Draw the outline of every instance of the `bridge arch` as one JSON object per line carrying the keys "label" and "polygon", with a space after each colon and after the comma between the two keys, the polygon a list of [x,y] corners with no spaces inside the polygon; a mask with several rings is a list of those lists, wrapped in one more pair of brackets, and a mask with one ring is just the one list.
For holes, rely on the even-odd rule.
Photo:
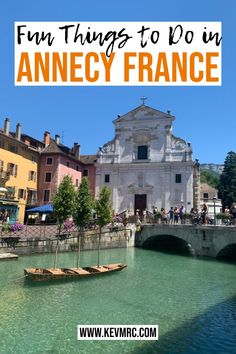
{"label": "bridge arch", "polygon": [[[223,257],[230,258],[235,258],[236,252],[235,246],[236,242],[236,227],[230,227],[210,225],[205,226],[187,225],[174,225],[152,224],[144,224],[140,230],[136,232],[135,241],[135,245],[139,247],[147,246],[147,242],[158,242],[153,239],[160,237],[164,237],[170,239],[170,237],[178,238],[192,246],[193,249],[196,256],[201,256],[223,258]],[[171,238],[175,243],[175,239]]]}
{"label": "bridge arch", "polygon": [[188,241],[181,237],[175,236],[177,235],[163,234],[155,234],[148,237],[142,242],[141,247],[143,248],[161,251],[171,253],[186,255],[193,255],[195,254],[194,249],[190,243]]}
{"label": "bridge arch", "polygon": [[216,258],[221,259],[235,260],[236,262],[236,243],[230,243],[225,246],[217,253]]}

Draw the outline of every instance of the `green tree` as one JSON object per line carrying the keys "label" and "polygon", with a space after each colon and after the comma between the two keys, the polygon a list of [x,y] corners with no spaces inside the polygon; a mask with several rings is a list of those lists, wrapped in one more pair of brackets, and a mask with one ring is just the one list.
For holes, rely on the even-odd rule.
{"label": "green tree", "polygon": [[58,237],[57,241],[55,257],[54,262],[54,270],[56,267],[57,261],[57,257],[59,241],[60,236],[63,223],[64,223],[67,218],[73,215],[75,204],[75,192],[71,177],[67,175],[63,179],[59,186],[58,190],[53,199],[53,204],[54,212],[57,218],[58,222]]}
{"label": "green tree", "polygon": [[224,168],[222,173],[220,177],[219,188],[219,196],[222,200],[223,207],[227,206],[230,207],[232,203],[236,201],[236,153],[232,151],[230,151],[227,155],[224,164]]}
{"label": "green tree", "polygon": [[89,220],[90,220],[93,206],[94,206],[89,187],[88,180],[85,176],[82,180],[78,190],[76,193],[75,202],[75,207],[73,215],[73,219],[79,230],[78,235],[78,242],[77,263],[77,268],[79,268],[80,256],[80,243],[82,232],[83,232],[85,227]]}
{"label": "green tree", "polygon": [[97,218],[97,223],[99,227],[99,231],[98,252],[98,267],[100,262],[99,256],[100,258],[100,246],[101,240],[102,228],[112,221],[112,206],[110,200],[110,196],[111,194],[110,189],[105,186],[101,189],[99,196],[99,197],[95,202],[95,207]]}
{"label": "green tree", "polygon": [[211,171],[207,170],[201,170],[200,175],[201,183],[206,183],[211,186],[217,189],[218,189],[219,185],[219,177]]}

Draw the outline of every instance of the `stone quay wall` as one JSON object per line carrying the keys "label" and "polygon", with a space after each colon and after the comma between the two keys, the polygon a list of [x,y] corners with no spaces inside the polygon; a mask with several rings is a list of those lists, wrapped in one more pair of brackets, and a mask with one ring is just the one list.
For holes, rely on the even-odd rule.
{"label": "stone quay wall", "polygon": [[[30,255],[40,253],[48,253],[55,252],[57,242],[57,238],[54,236],[47,237],[33,236],[21,238],[17,239],[17,234],[14,235],[1,237],[0,242],[0,253],[12,252],[21,255]],[[136,229],[134,225],[129,225],[125,228],[118,229],[114,230],[106,229],[102,232],[100,247],[101,249],[134,247],[135,237],[135,231]],[[98,248],[99,230],[85,231],[81,237],[81,250],[95,250]],[[74,231],[69,235],[64,235],[65,239],[59,241],[59,252],[63,252],[76,251],[78,246],[78,232]],[[14,238],[16,242],[14,244]]]}

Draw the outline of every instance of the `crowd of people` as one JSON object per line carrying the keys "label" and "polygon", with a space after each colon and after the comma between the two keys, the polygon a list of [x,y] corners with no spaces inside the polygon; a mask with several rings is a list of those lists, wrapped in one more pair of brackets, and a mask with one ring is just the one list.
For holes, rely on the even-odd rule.
{"label": "crowd of people", "polygon": [[161,219],[161,222],[164,224],[176,224],[180,223],[183,224],[185,223],[186,209],[184,205],[180,206],[182,207],[171,207],[168,212],[167,210],[166,212],[165,208],[161,208],[160,213],[156,207],[153,207],[153,215],[155,223],[158,219]]}
{"label": "crowd of people", "polygon": [[232,203],[231,207],[225,206],[224,210],[224,214],[225,216],[223,222],[223,223],[227,225],[234,224],[232,225],[236,226],[236,202]]}
{"label": "crowd of people", "polygon": [[[160,211],[155,207],[153,207],[153,213],[154,223],[161,219],[161,223],[166,224],[185,224],[187,217],[193,225],[202,224],[206,225],[207,224],[214,224],[214,218],[208,214],[208,206],[204,203],[201,208],[202,209],[197,209],[191,208],[190,213],[186,214],[186,209],[184,205],[180,207],[171,207],[168,212],[162,207]],[[223,224],[232,225],[236,225],[236,202],[232,204],[231,208],[225,207],[223,212],[224,216],[223,220]]]}

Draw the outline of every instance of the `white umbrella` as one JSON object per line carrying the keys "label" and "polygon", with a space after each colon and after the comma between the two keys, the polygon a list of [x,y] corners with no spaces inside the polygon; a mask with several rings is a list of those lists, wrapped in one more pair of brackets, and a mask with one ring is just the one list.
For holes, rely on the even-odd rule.
{"label": "white umbrella", "polygon": [[0,187],[0,192],[7,192],[9,190],[5,188],[3,188],[5,187]]}

